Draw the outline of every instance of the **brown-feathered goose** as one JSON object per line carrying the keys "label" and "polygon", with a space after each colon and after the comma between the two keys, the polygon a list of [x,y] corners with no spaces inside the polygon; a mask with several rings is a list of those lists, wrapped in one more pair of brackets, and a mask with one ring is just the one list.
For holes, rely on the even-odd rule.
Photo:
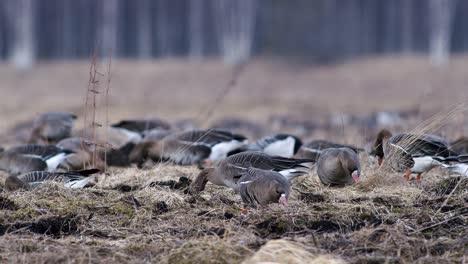
{"label": "brown-feathered goose", "polygon": [[130,155],[130,162],[140,162],[146,158],[150,158],[154,160],[169,160],[181,165],[197,164],[206,159],[213,161],[221,159],[226,157],[228,152],[245,144],[247,139],[243,136],[220,130],[195,130],[172,134],[163,138],[162,140],[156,141],[142,142],[136,146]]}
{"label": "brown-feathered goose", "polygon": [[239,188],[241,197],[244,204],[256,208],[258,205],[265,206],[271,203],[279,203],[287,207],[287,204],[291,188],[289,181],[282,175],[278,172],[253,168],[248,168],[243,173],[239,181]]}
{"label": "brown-feathered goose", "polygon": [[305,144],[301,147],[297,156],[317,160],[322,152],[327,149],[332,148],[341,148],[346,147],[352,150],[357,153],[364,150],[361,148],[355,147],[355,146],[336,143],[324,140],[314,140],[310,142],[306,144]]}
{"label": "brown-feathered goose", "polygon": [[88,176],[100,172],[96,169],[91,169],[89,170],[78,171],[70,172],[57,172],[35,171],[24,174],[18,176],[12,175],[6,178],[5,183],[5,189],[12,191],[19,189],[26,189],[28,190],[36,187],[46,181],[59,181],[64,183],[65,187],[74,188],[84,188],[92,182],[93,178]]}
{"label": "brown-feathered goose", "polygon": [[278,172],[288,180],[307,173],[311,166],[311,160],[305,159],[295,159],[279,157],[274,157],[261,152],[243,152],[228,157],[215,163],[214,168],[207,168],[202,170],[190,187],[189,191],[192,193],[197,193],[204,190],[205,186],[208,181],[214,184],[229,187],[237,190],[240,177],[241,177],[246,169],[251,167],[266,170],[270,170]]}
{"label": "brown-feathered goose", "polygon": [[227,155],[231,155],[246,151],[260,151],[272,156],[278,156],[283,157],[290,158],[296,154],[302,145],[302,141],[297,137],[292,135],[284,134],[278,134],[276,135],[264,137],[251,144],[249,144],[241,148],[232,151]]}
{"label": "brown-feathered goose", "polygon": [[145,131],[155,129],[163,129],[167,130],[171,129],[171,125],[167,122],[163,120],[159,119],[136,119],[134,120],[123,120],[117,123],[111,125],[111,127],[125,129],[133,132],[142,133]]}
{"label": "brown-feathered goose", "polygon": [[61,140],[70,136],[72,128],[77,116],[71,113],[65,112],[48,112],[44,113],[34,120],[31,135],[28,143],[54,144]]}
{"label": "brown-feathered goose", "polygon": [[[411,172],[417,174],[417,181],[420,181],[421,174],[428,171],[437,166],[441,166],[440,160],[458,155],[450,150],[446,140],[438,136],[427,134],[418,135],[414,134],[404,133],[393,135],[390,131],[383,129],[378,134],[373,146],[372,154],[377,156],[379,167],[382,163],[384,158],[388,161],[391,168],[398,172],[405,172],[405,179],[409,180]],[[434,157],[438,157],[436,160]]]}
{"label": "brown-feathered goose", "polygon": [[348,148],[328,148],[323,151],[320,156],[316,164],[317,168],[317,173],[321,182],[325,185],[336,186],[341,186],[348,185],[359,182],[360,172],[360,164],[358,156],[354,151]]}
{"label": "brown-feathered goose", "polygon": [[[93,153],[97,150],[96,145],[89,141],[83,138],[79,137],[72,137],[60,141],[56,146],[60,148],[65,148],[74,152],[68,156],[60,163],[59,168],[69,171],[81,170],[92,165],[93,161]],[[96,154],[94,167],[100,169],[104,169],[104,162],[100,154]]]}

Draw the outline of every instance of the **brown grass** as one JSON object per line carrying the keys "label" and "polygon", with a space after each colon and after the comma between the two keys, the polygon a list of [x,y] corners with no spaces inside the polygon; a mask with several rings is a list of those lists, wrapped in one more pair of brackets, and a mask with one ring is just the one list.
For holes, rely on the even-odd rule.
{"label": "brown grass", "polygon": [[[362,181],[353,187],[329,188],[321,185],[315,172],[294,180],[289,208],[284,208],[277,205],[250,211],[247,217],[241,215],[242,204],[239,195],[229,189],[209,184],[200,197],[194,198],[184,193],[185,187],[176,187],[186,178],[193,180],[199,172],[197,168],[161,164],[145,170],[133,168],[109,168],[109,176],[100,175],[96,186],[82,190],[67,190],[58,184],[50,183],[30,192],[0,192],[0,262],[59,263],[139,263],[148,262],[181,263],[255,263],[274,260],[288,263],[332,263],[330,259],[355,263],[415,263],[445,263],[462,262],[467,256],[467,180],[436,169],[425,175],[421,186],[405,182],[400,174],[378,170],[373,160],[362,154]],[[289,114],[295,117],[319,120],[331,112],[365,113],[379,109],[408,109],[419,105],[424,95],[423,117],[447,109],[460,109],[453,106],[464,94],[468,78],[466,74],[466,57],[455,58],[448,69],[431,69],[422,58],[372,59],[335,66],[319,67],[279,64],[264,60],[253,61],[239,77],[236,85],[215,109],[212,117],[241,116],[263,123],[272,114]],[[232,71],[217,62],[200,63],[173,61],[136,63],[115,60],[112,65],[112,91],[109,96],[109,121],[116,121],[121,118],[158,116],[172,120],[184,117],[200,118],[204,106],[211,103],[213,89],[225,86]],[[15,76],[4,66],[0,66],[0,89],[5,93],[2,129],[6,129],[20,120],[25,120],[44,110],[78,110],[86,81],[87,63],[41,65],[23,80]],[[457,136],[458,118],[461,110],[444,112],[420,128],[410,123],[404,125],[421,133],[434,131],[436,122],[441,133]],[[343,131],[318,129],[304,138],[329,138],[345,143],[365,145],[365,134],[351,126],[345,126]],[[52,71],[57,78],[43,80]],[[20,92],[12,94],[8,87],[16,87]],[[27,104],[31,97],[35,98],[37,105]]]}

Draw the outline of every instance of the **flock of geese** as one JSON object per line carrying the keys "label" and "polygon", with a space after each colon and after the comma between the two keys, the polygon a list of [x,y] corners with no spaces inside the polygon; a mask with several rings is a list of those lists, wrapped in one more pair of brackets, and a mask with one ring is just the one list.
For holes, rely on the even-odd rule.
{"label": "flock of geese", "polygon": [[[245,205],[255,207],[276,203],[287,205],[291,187],[291,180],[315,169],[322,184],[337,187],[355,184],[360,181],[361,167],[358,153],[366,151],[362,148],[321,140],[315,140],[304,144],[299,137],[287,134],[271,135],[250,143],[245,136],[221,129],[174,131],[169,123],[158,119],[134,120],[124,120],[100,131],[82,131],[78,137],[71,132],[77,117],[68,112],[46,112],[36,118],[32,124],[26,144],[18,145],[0,152],[0,170],[6,171],[9,175],[5,181],[5,189],[13,191],[20,189],[31,189],[47,181],[58,181],[70,188],[82,188],[94,185],[96,181],[92,175],[101,171],[107,166],[135,166],[142,167],[154,162],[168,162],[180,165],[196,165],[202,170],[189,187],[188,192],[194,196],[203,191],[207,183],[228,187],[238,191]],[[367,151],[369,155],[376,157],[379,166],[386,165],[394,171],[402,173],[408,182],[411,174],[416,174],[416,181],[421,182],[421,175],[436,167],[442,168],[457,174],[468,176],[468,139],[462,138],[451,144],[447,139],[435,135],[403,133],[393,135],[389,130],[383,129],[376,136],[375,141]],[[92,137],[94,141],[86,140]]]}

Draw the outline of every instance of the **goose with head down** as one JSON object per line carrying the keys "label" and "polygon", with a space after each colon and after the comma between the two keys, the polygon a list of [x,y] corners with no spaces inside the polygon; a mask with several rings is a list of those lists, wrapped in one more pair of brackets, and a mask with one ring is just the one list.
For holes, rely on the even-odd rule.
{"label": "goose with head down", "polygon": [[155,160],[168,160],[181,165],[198,164],[205,160],[214,161],[225,158],[230,151],[247,143],[246,139],[244,136],[221,130],[194,130],[183,132],[175,133],[164,137],[160,140],[150,141],[144,141],[137,145],[130,155],[130,162],[140,162],[148,158]]}
{"label": "goose with head down", "polygon": [[382,129],[378,134],[373,146],[371,153],[378,158],[379,167],[385,159],[393,170],[405,173],[405,179],[409,181],[411,172],[417,174],[416,180],[419,182],[421,178],[421,174],[426,172],[437,166],[441,166],[441,162],[453,156],[459,156],[450,149],[448,143],[445,139],[435,135],[427,134],[418,134],[402,133],[394,135],[388,130]]}
{"label": "goose with head down", "polygon": [[77,118],[77,116],[71,113],[65,112],[46,112],[41,115],[35,119],[33,123],[32,130],[28,143],[50,144],[54,144],[61,140],[70,136],[74,123]]}
{"label": "goose with head down", "polygon": [[63,182],[65,187],[72,188],[83,188],[93,184],[93,177],[90,177],[90,175],[100,172],[98,169],[91,169],[89,170],[78,171],[62,172],[57,172],[35,171],[20,175],[21,176],[12,175],[6,178],[5,183],[5,188],[10,191],[21,189],[29,190],[34,188],[47,181],[56,181]]}
{"label": "goose with head down", "polygon": [[325,185],[336,186],[341,186],[350,185],[359,181],[360,173],[360,164],[358,156],[354,151],[348,148],[328,148],[323,151],[318,159],[317,164],[317,173],[321,182]]}
{"label": "goose with head down", "polygon": [[239,180],[247,168],[258,168],[258,169],[275,171],[279,173],[289,181],[294,178],[308,173],[312,165],[310,159],[296,159],[271,156],[261,152],[243,152],[228,157],[215,163],[213,168],[207,168],[203,169],[189,188],[190,193],[195,194],[204,190],[207,182],[210,182],[216,185],[225,186],[238,190],[239,186]]}

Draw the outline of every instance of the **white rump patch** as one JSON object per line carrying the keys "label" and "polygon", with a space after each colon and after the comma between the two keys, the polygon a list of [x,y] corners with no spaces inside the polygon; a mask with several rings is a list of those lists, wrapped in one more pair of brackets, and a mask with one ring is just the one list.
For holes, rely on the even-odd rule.
{"label": "white rump patch", "polygon": [[208,159],[213,161],[222,159],[226,158],[228,153],[233,150],[245,145],[247,143],[236,140],[230,140],[232,141],[218,143],[212,147],[211,148],[211,153]]}
{"label": "white rump patch", "polygon": [[276,141],[270,144],[263,149],[263,152],[269,155],[274,156],[279,156],[283,157],[290,158],[294,155],[294,151],[295,139],[292,137],[288,137],[285,139]]}
{"label": "white rump patch", "polygon": [[46,164],[47,164],[48,171],[52,171],[56,170],[59,165],[66,159],[67,155],[66,153],[60,153],[46,160]]}

